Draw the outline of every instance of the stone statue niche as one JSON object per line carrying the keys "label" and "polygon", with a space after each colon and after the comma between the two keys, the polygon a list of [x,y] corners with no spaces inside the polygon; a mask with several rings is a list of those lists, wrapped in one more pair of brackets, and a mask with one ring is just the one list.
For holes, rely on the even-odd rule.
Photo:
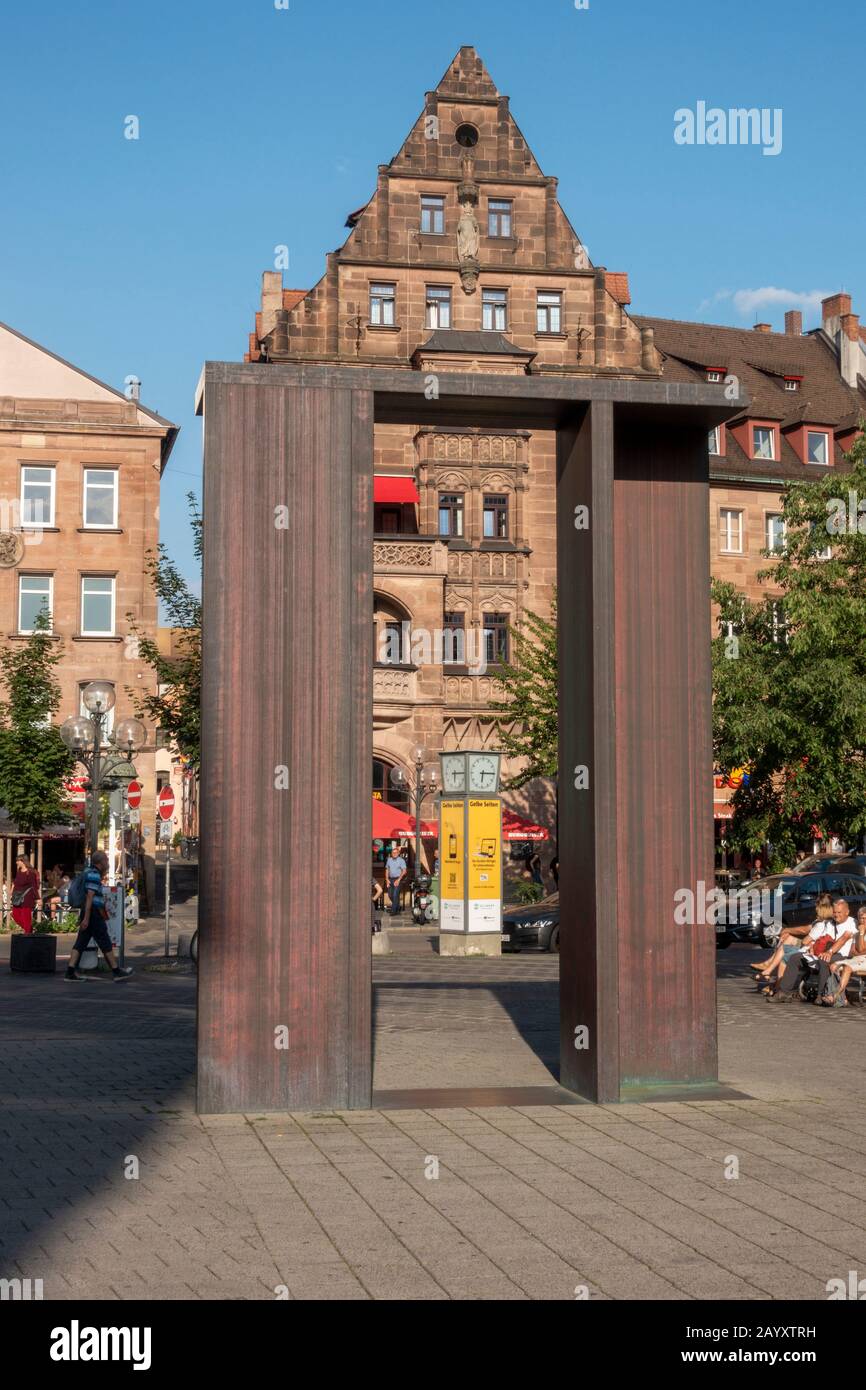
{"label": "stone statue niche", "polygon": [[474,168],[471,156],[465,156],[461,162],[461,181],[458,187],[458,199],[460,207],[460,215],[457,226],[457,254],[462,287],[465,293],[471,294],[475,292],[480,271],[479,255],[480,243],[480,231],[475,210],[479,200],[479,189],[474,180]]}

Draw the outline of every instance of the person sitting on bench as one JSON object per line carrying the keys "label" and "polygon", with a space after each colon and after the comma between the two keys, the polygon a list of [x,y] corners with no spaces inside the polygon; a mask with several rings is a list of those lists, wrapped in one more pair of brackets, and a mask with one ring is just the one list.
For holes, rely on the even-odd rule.
{"label": "person sitting on bench", "polygon": [[857,915],[857,938],[853,948],[857,954],[849,956],[842,965],[835,966],[833,972],[837,974],[839,982],[836,991],[827,995],[822,1002],[828,1005],[843,1007],[847,1004],[846,991],[853,974],[866,974],[866,906],[861,906]]}
{"label": "person sitting on bench", "polygon": [[[817,923],[810,931],[804,948],[789,959],[779,983],[778,992],[770,998],[775,1002],[789,1002],[801,981],[807,977],[814,966],[818,964],[818,991],[816,1002],[820,1001],[829,982],[833,964],[850,954],[856,932],[856,924],[850,915],[847,900],[838,896],[833,902],[833,920]],[[813,947],[818,947],[817,952],[813,952]]]}

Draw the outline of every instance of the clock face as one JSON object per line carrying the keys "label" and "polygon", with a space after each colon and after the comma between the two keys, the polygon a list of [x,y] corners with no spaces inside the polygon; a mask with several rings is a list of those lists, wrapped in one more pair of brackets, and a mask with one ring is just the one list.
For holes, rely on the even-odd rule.
{"label": "clock face", "polygon": [[496,757],[485,755],[477,755],[470,758],[470,767],[469,771],[470,791],[495,793],[497,788],[498,774],[498,761]]}
{"label": "clock face", "polygon": [[461,754],[453,757],[443,757],[442,762],[443,791],[453,793],[461,793],[465,791],[465,759]]}

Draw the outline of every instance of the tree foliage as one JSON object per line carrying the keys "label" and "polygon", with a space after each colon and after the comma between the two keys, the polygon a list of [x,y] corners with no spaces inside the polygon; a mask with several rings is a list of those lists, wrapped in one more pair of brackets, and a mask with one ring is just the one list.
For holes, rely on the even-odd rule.
{"label": "tree foliage", "polygon": [[[843,474],[834,469],[815,481],[791,483],[783,493],[784,546],[758,576],[772,591],[752,602],[732,585],[714,580],[712,590],[720,615],[720,633],[713,641],[714,711],[714,756],[721,769],[748,768],[748,779],[735,792],[731,839],[738,848],[757,851],[768,840],[773,847],[772,863],[781,866],[792,861],[796,848],[807,846],[815,827],[825,837],[833,833],[852,844],[866,832],[866,436],[861,435],[847,458],[852,471]],[[821,557],[830,545],[830,558]]]}
{"label": "tree foliage", "polygon": [[527,609],[521,623],[511,630],[514,661],[503,664],[496,676],[503,688],[503,699],[492,702],[492,709],[496,712],[501,750],[508,756],[523,760],[523,767],[508,783],[509,787],[518,788],[535,778],[555,778],[557,773],[558,727],[558,672],[556,595],[554,593],[549,620]]}
{"label": "tree foliage", "polygon": [[47,615],[39,613],[33,632],[23,644],[9,644],[0,651],[0,678],[5,689],[5,697],[0,705],[0,800],[14,825],[24,834],[36,834],[48,825],[68,823],[71,819],[63,782],[73,771],[75,759],[66,747],[53,720],[60,704],[61,692],[54,670],[63,657],[62,646],[52,639]]}
{"label": "tree foliage", "polygon": [[[194,768],[200,763],[201,648],[201,602],[161,542],[156,549],[146,554],[146,572],[170,627],[176,630],[173,653],[165,656],[154,639],[142,633],[132,615],[128,615],[131,630],[138,642],[139,655],[154,673],[156,690],[144,691],[129,688],[128,692],[138,715],[163,731]],[[195,554],[200,565],[202,556],[202,520],[195,495],[191,493],[187,496],[193,533]]]}

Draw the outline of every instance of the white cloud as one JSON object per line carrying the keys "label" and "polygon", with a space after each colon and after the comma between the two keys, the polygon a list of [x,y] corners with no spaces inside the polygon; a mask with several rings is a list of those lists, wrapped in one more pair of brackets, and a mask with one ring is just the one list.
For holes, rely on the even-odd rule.
{"label": "white cloud", "polygon": [[780,310],[799,309],[819,320],[821,312],[821,301],[834,291],[827,290],[796,291],[780,287],[766,286],[757,289],[724,290],[718,291],[711,300],[704,300],[700,307],[704,309],[717,302],[730,299],[736,312],[743,318],[751,317],[761,310],[775,309]]}

